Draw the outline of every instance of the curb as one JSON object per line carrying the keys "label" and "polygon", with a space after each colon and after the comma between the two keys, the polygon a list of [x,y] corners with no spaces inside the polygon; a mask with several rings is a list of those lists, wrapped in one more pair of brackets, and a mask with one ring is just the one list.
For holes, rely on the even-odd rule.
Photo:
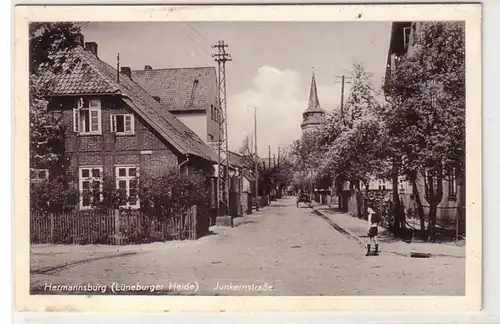
{"label": "curb", "polygon": [[342,234],[347,235],[352,238],[356,240],[357,240],[358,244],[365,246],[365,242],[358,236],[349,230],[340,226],[336,223],[331,220],[327,215],[320,210],[315,208],[313,208],[313,212],[315,213],[326,221],[336,230]]}
{"label": "curb", "polygon": [[[336,230],[341,233],[357,240],[360,245],[364,246],[367,244],[361,238],[346,228],[342,227],[330,219],[325,213],[320,210],[313,208],[313,212],[322,218],[326,221]],[[386,251],[384,252],[407,257],[415,258],[414,254],[426,254],[425,258],[434,257],[462,258],[465,258],[465,256],[460,256],[452,254],[429,253],[425,252],[425,253],[421,252],[413,251],[406,253],[391,251]]]}

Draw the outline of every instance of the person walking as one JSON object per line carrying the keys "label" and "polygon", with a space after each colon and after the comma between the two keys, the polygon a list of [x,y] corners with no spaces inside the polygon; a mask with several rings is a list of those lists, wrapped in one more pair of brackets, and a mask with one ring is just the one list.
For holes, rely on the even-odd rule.
{"label": "person walking", "polygon": [[[367,244],[367,251],[366,256],[374,255],[378,255],[379,250],[378,249],[379,247],[377,238],[378,234],[378,227],[380,220],[380,215],[374,211],[374,205],[373,201],[370,201],[367,208],[369,228],[368,233],[369,241]],[[372,242],[375,249],[372,255],[371,253],[371,248]]]}

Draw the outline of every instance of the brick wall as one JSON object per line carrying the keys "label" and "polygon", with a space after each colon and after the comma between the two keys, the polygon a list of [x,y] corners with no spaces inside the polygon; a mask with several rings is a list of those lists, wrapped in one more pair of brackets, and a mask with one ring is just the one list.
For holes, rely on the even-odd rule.
{"label": "brick wall", "polygon": [[88,165],[102,165],[104,175],[114,175],[114,166],[120,164],[137,164],[143,166],[150,172],[159,173],[167,168],[177,166],[179,154],[169,144],[164,142],[138,115],[134,114],[135,134],[122,136],[111,132],[110,114],[123,113],[132,113],[131,109],[124,104],[118,97],[101,96],[101,115],[102,135],[79,135],[73,131],[73,108],[76,107],[77,98],[58,98],[51,101],[50,108],[64,111],[62,121],[66,130],[65,147],[66,153],[70,158],[70,177],[78,178],[78,167]]}

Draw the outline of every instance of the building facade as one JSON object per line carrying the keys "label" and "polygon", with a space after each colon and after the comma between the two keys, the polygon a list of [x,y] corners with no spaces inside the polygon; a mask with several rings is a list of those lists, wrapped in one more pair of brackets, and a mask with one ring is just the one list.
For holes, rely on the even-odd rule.
{"label": "building facade", "polygon": [[214,67],[173,68],[159,69],[154,69],[150,66],[146,65],[143,70],[133,70],[131,74],[133,80],[136,82],[158,101],[162,107],[168,111],[196,133],[201,139],[207,143],[217,142],[219,137],[219,110],[216,72]]}
{"label": "building facade", "polygon": [[[139,208],[138,189],[139,177],[148,174],[153,176],[160,175],[169,168],[180,168],[183,173],[192,169],[204,171],[208,175],[213,173],[213,166],[217,159],[211,148],[192,131],[160,105],[154,98],[131,79],[130,68],[122,67],[120,73],[114,68],[98,58],[97,44],[92,42],[75,48],[70,54],[70,59],[76,63],[70,72],[44,76],[45,89],[49,103],[48,108],[52,113],[59,115],[64,131],[63,139],[61,144],[62,152],[69,162],[66,174],[70,181],[77,187],[80,194],[79,209],[90,209],[97,199],[102,199],[102,195],[96,194],[102,191],[105,178],[110,178],[118,190],[125,192],[129,201],[122,207]],[[49,168],[46,172],[49,176],[58,170]]]}

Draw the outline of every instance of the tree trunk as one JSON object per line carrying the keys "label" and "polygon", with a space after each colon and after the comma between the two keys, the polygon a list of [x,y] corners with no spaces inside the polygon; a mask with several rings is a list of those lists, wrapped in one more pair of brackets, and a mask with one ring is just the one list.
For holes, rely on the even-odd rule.
{"label": "tree trunk", "polygon": [[355,182],[356,204],[357,206],[357,217],[360,218],[362,217],[362,195],[360,187],[360,182],[361,181],[357,180]]}
{"label": "tree trunk", "polygon": [[429,210],[429,216],[428,231],[427,229],[428,235],[428,241],[435,241],[436,236],[435,229],[437,214],[437,204],[433,203],[430,203]]}
{"label": "tree trunk", "polygon": [[424,235],[425,231],[425,216],[423,207],[416,181],[416,175],[414,174],[410,176],[410,180],[412,188],[412,192],[417,206],[417,211],[416,209],[420,222],[420,226],[421,234]]}
{"label": "tree trunk", "polygon": [[394,210],[393,209],[394,217],[394,222],[393,226],[395,234],[400,234],[401,226],[402,223],[401,220],[403,216],[401,214],[401,205],[399,197],[398,187],[399,183],[398,179],[399,171],[398,165],[396,163],[395,159],[393,159],[393,163],[391,171],[392,189],[393,202]]}
{"label": "tree trunk", "polygon": [[435,241],[436,237],[436,232],[435,230],[437,218],[437,209],[442,199],[443,193],[443,179],[442,168],[438,167],[434,172],[434,176],[431,172],[428,172],[426,177],[424,177],[425,181],[425,185],[426,199],[429,204],[429,220],[427,229],[428,237],[428,241]]}
{"label": "tree trunk", "polygon": [[457,222],[458,222],[457,227],[457,239],[459,234],[464,233],[465,233],[465,226],[462,227],[461,220],[465,220],[466,219],[465,208],[465,195],[466,191],[464,174],[462,172],[457,178],[458,191],[457,204],[457,213],[458,217]]}

